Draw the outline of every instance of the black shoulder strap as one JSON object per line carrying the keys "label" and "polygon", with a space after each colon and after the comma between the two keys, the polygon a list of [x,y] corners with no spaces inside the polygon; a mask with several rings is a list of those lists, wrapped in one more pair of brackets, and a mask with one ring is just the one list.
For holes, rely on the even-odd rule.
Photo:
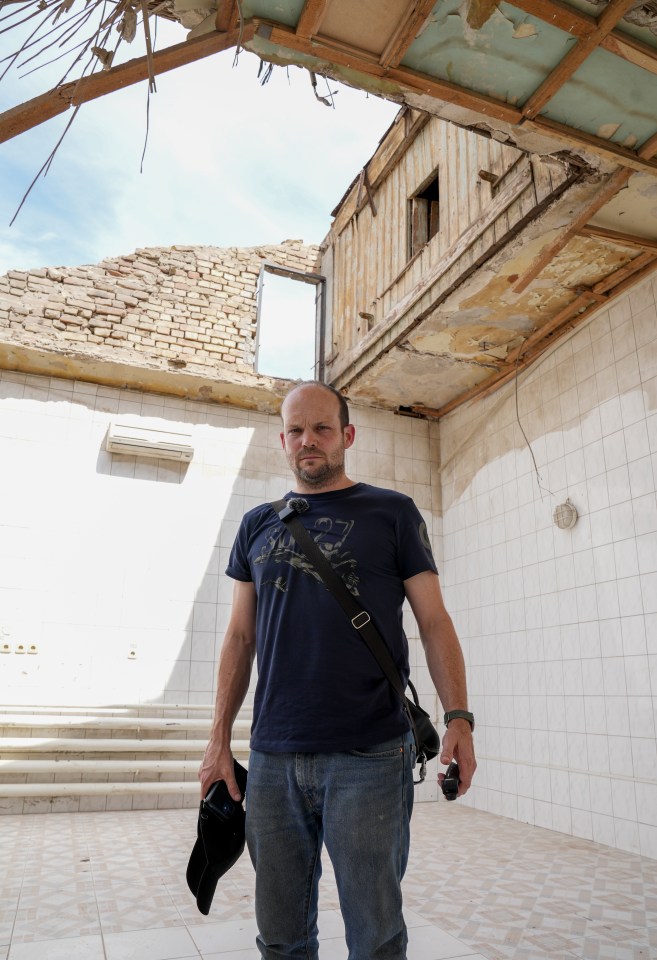
{"label": "black shoulder strap", "polygon": [[272,502],[272,507],[286,525],[297,543],[312,562],[317,573],[321,578],[329,591],[343,608],[353,627],[357,630],[368,647],[395,691],[405,706],[406,698],[400,675],[387,647],[367,612],[360,607],[342,579],[335,571],[315,541],[308,532],[293,507],[285,499]]}

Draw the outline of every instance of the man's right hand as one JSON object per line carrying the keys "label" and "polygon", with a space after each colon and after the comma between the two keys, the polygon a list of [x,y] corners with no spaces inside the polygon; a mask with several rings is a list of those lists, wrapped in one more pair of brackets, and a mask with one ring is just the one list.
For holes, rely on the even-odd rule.
{"label": "man's right hand", "polygon": [[211,742],[207,746],[198,775],[201,785],[201,798],[205,797],[212,784],[218,780],[224,780],[229,793],[233,800],[239,802],[243,799],[234,774],[234,762],[232,753],[229,747],[220,749]]}

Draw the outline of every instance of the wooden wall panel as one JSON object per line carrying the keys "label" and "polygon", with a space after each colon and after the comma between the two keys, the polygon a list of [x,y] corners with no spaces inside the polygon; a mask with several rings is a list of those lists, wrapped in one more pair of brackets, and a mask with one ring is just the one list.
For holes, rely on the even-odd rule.
{"label": "wooden wall panel", "polygon": [[[518,150],[432,117],[400,158],[377,185],[374,194],[377,216],[368,203],[346,223],[344,213],[338,213],[332,234],[335,268],[331,309],[333,328],[342,353],[360,341],[374,324],[383,318],[453,246],[468,227],[488,212],[496,200],[490,184],[478,176],[483,169],[498,178],[508,172],[508,179],[501,183],[501,190],[528,165],[532,167],[534,182],[473,245],[468,254],[472,262],[483,256],[488,248],[503,237],[511,225],[551,194],[567,175],[565,167],[522,154]],[[439,178],[440,227],[438,232],[409,263],[408,220],[409,199],[423,187],[436,170]],[[375,315],[373,321],[358,317],[361,312]],[[401,124],[393,128],[398,141]]]}

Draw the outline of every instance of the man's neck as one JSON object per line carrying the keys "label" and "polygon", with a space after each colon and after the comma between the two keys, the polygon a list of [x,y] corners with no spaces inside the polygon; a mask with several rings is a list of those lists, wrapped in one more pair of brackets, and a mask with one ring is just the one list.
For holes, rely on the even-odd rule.
{"label": "man's neck", "polygon": [[355,485],[355,481],[353,481],[345,475],[341,477],[328,482],[324,485],[320,484],[309,484],[295,477],[294,492],[300,494],[308,494],[333,492],[345,489]]}

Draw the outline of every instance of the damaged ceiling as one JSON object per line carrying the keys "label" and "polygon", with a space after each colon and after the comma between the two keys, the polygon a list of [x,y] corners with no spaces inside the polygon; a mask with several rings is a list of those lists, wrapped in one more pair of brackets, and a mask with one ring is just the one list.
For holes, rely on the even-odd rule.
{"label": "damaged ceiling", "polygon": [[[0,142],[85,101],[224,49],[240,46],[275,64],[296,65],[428,113],[541,157],[560,157],[586,168],[589,176],[570,204],[565,197],[455,288],[377,350],[375,337],[366,338],[365,360],[337,365],[333,379],[352,395],[440,415],[458,403],[505,381],[522,364],[529,363],[557,336],[651,270],[657,259],[657,0],[612,0],[608,3],[583,0],[518,0],[514,4],[489,0],[169,0],[148,6],[151,14],[177,20],[191,31],[181,44],[117,66],[100,57],[102,70],[0,114]],[[147,7],[139,0],[121,0],[112,6],[118,25]],[[71,0],[63,0],[64,15],[72,7]],[[36,9],[37,0],[22,5]]]}

